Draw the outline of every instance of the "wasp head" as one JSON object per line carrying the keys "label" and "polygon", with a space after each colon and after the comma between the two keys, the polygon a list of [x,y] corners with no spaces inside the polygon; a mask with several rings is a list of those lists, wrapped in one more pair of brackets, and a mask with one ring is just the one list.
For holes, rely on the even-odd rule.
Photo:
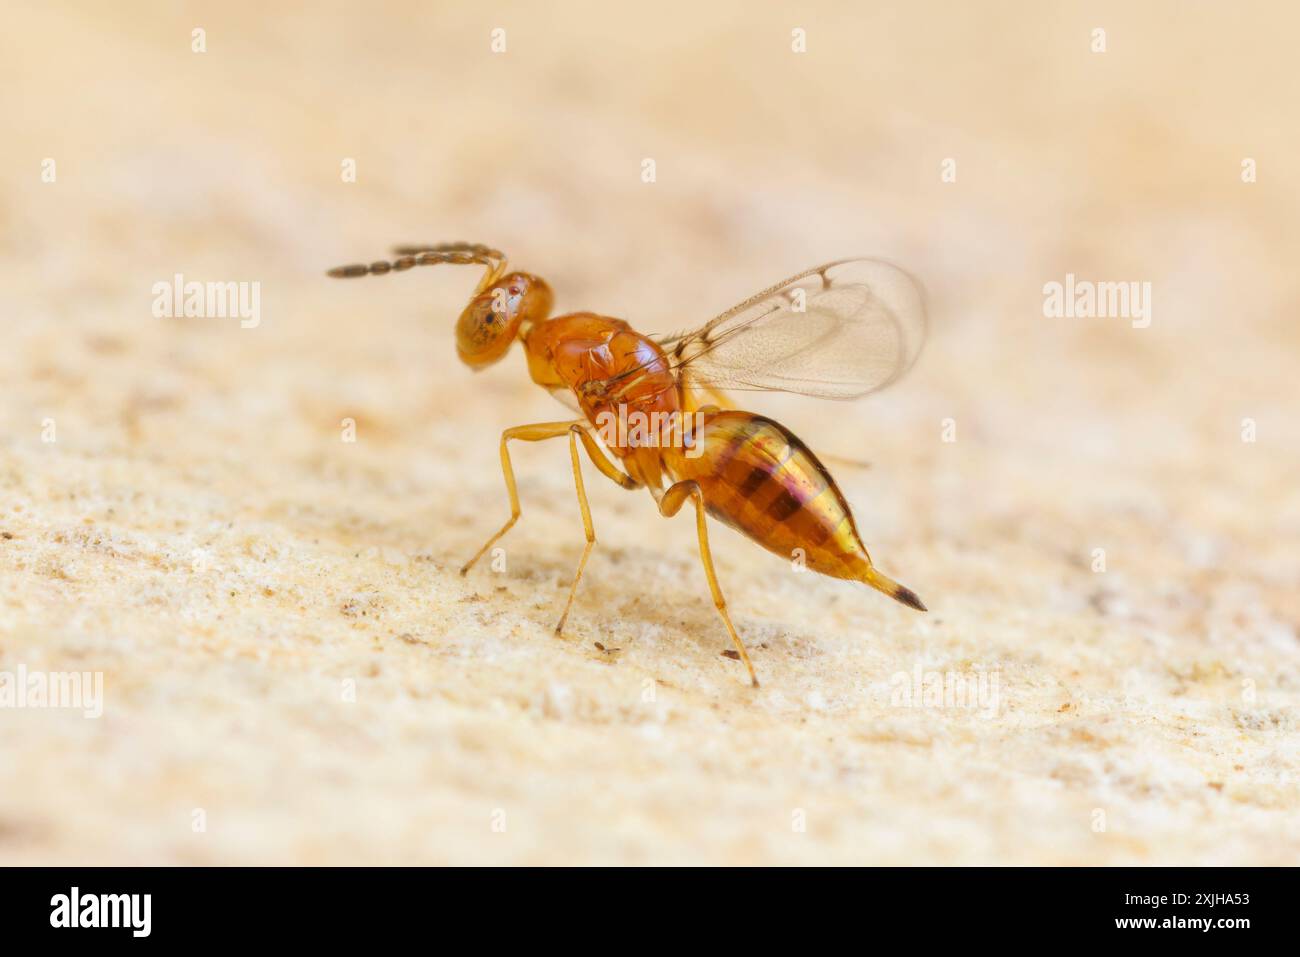
{"label": "wasp head", "polygon": [[462,361],[474,368],[482,368],[501,359],[519,334],[521,325],[542,320],[549,314],[554,298],[548,283],[540,278],[526,273],[514,272],[500,278],[474,296],[459,317],[456,328],[457,352]]}

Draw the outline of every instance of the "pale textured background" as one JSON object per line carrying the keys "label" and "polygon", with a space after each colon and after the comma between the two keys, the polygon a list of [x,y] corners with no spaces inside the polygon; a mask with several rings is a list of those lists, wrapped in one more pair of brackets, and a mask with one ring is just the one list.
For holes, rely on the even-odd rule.
{"label": "pale textured background", "polygon": [[[0,710],[0,861],[19,863],[471,862],[1294,863],[1300,850],[1297,736],[1300,502],[1296,11],[1282,3],[916,5],[648,3],[618,14],[594,4],[7,4],[0,48],[0,298],[0,666],[104,671],[104,717]],[[395,241],[491,242],[553,283],[561,309],[593,308],[658,331],[696,323],[788,272],[843,255],[883,254],[926,279],[934,330],[917,370],[890,393],[850,407],[747,395],[743,404],[780,416],[818,451],[870,459],[871,470],[836,469],[876,560],[929,602],[926,617],[849,585],[804,575],[715,525],[719,575],[766,684],[749,690],[708,598],[687,516],[664,522],[645,493],[626,494],[587,471],[599,544],[565,642],[550,634],[582,542],[564,443],[517,447],[525,516],[508,540],[508,574],[454,572],[507,513],[495,448],[503,427],[564,415],[526,376],[520,354],[477,377],[456,363],[450,327],[478,273],[455,267],[344,285],[323,278],[326,266],[379,256]],[[261,282],[263,323],[151,318],[151,285],[173,276]],[[1043,318],[1041,288],[1065,276],[1154,283],[1154,323]],[[1000,714],[890,706],[890,676],[922,669],[998,672]],[[507,28],[508,53],[489,54],[489,30]],[[1109,53],[1088,52],[1094,26],[1107,29]],[[1259,183],[1240,182],[1242,157],[1258,160]],[[808,30],[808,53],[790,53],[794,26]],[[340,182],[342,158],[358,160],[359,182]],[[192,27],[206,28],[208,53],[190,52]],[[944,157],[958,159],[958,182],[939,182]],[[342,418],[357,419],[358,442],[339,441]],[[43,158],[57,159],[57,183],[39,181]],[[658,182],[639,181],[644,157],[657,160]],[[1258,442],[1241,442],[1242,419],[1258,422]],[[1105,548],[1109,571],[1091,571],[1092,549]],[[192,809],[207,811],[207,833],[191,832]],[[957,442],[940,442],[942,419],[956,420]]]}

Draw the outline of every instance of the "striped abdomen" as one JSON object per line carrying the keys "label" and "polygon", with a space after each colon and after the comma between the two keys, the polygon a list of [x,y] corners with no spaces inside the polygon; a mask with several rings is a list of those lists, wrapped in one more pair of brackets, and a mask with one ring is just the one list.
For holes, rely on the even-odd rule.
{"label": "striped abdomen", "polygon": [[675,480],[691,479],[699,484],[709,513],[774,553],[791,560],[801,554],[807,567],[828,576],[865,582],[910,606],[925,609],[914,593],[875,571],[861,541],[847,503],[830,474],[810,450],[787,429],[771,419],[736,410],[702,412],[703,452],[695,459],[677,453],[666,457],[668,468]]}

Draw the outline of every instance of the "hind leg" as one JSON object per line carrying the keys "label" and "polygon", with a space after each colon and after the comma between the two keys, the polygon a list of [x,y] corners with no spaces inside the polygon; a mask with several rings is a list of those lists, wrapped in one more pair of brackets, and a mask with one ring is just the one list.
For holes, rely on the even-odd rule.
{"label": "hind leg", "polygon": [[705,509],[702,492],[696,482],[688,480],[676,483],[665,492],[659,503],[661,514],[665,517],[673,517],[680,509],[688,496],[695,499],[697,522],[697,531],[700,555],[715,605],[741,658],[748,670],[753,687],[759,687],[759,682],[746,650],[731,620],[724,597],[717,580],[708,540]]}

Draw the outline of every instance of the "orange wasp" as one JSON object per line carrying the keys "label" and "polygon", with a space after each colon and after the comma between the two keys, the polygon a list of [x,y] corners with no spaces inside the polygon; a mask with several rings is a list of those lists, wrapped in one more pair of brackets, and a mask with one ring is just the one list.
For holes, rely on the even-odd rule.
{"label": "orange wasp", "polygon": [[523,344],[532,380],[582,412],[582,419],[515,426],[502,432],[500,452],[511,517],[460,570],[463,576],[518,521],[521,511],[508,445],[511,440],[536,441],[567,436],[586,542],[556,633],[561,634],[596,539],[580,467],[579,442],[601,474],[628,490],[647,487],[665,518],[676,515],[688,498],[694,502],[700,555],[713,600],[755,687],[758,677],[727,610],[709,549],[706,514],[729,525],[770,551],[788,558],[802,554],[807,567],[831,577],[860,581],[919,611],[927,610],[916,593],[875,570],[841,491],[817,457],[783,425],[759,415],[726,407],[720,390],[778,391],[841,400],[861,397],[893,382],[913,364],[925,338],[926,314],[921,288],[908,274],[887,262],[865,259],[842,260],[806,270],[762,291],[689,333],[651,337],[634,331],[627,322],[587,311],[550,317],[554,295],[546,281],[530,273],[509,271],[503,253],[476,243],[397,247],[394,260],[334,268],[327,275],[347,279],[445,263],[482,265],[486,271],[456,324],[459,359],[477,371],[501,359],[516,340]]}

